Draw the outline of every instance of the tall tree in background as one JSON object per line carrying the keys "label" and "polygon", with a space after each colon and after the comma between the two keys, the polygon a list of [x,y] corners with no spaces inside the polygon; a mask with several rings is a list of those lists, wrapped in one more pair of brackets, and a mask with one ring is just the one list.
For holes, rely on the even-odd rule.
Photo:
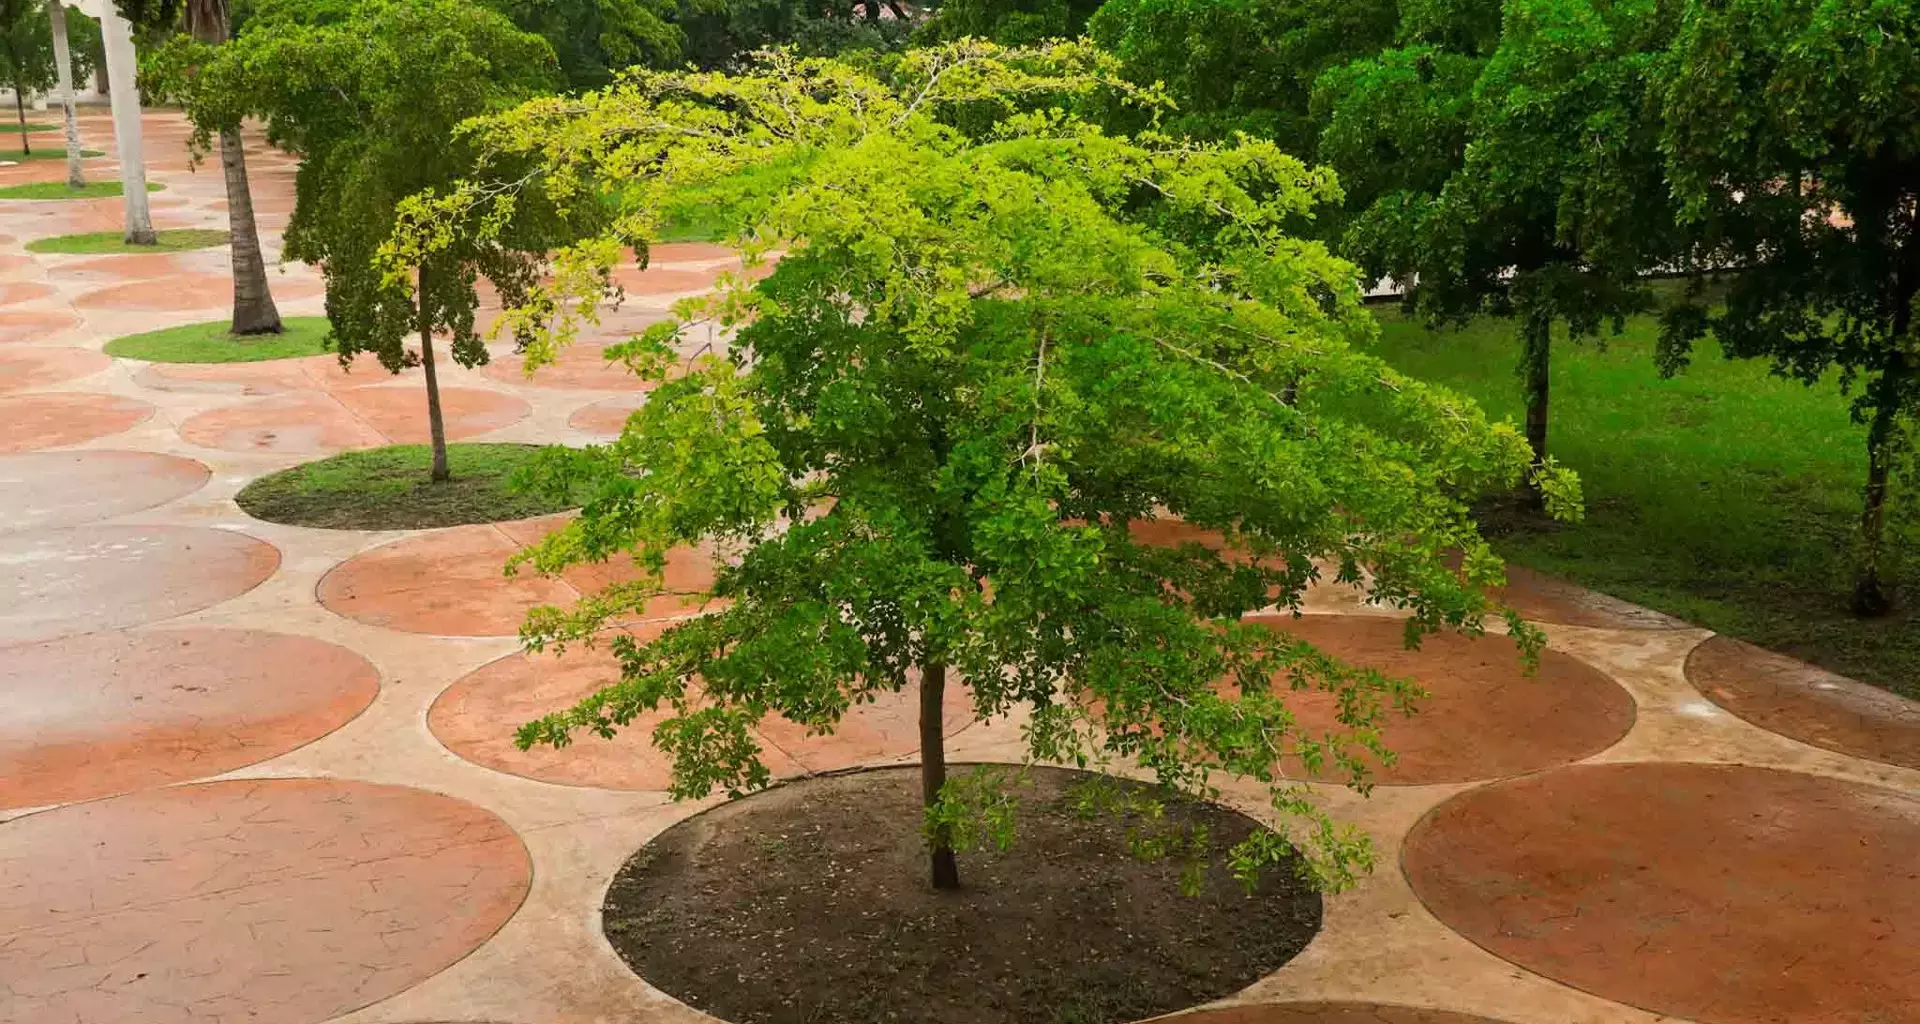
{"label": "tall tree in background", "polygon": [[1673,4],[1657,0],[1507,0],[1497,44],[1483,54],[1431,44],[1397,48],[1325,74],[1316,100],[1328,113],[1319,156],[1337,170],[1362,209],[1347,230],[1343,249],[1370,269],[1402,283],[1411,309],[1434,320],[1460,320],[1482,312],[1511,314],[1518,324],[1528,441],[1538,464],[1547,462],[1552,338],[1560,326],[1575,339],[1615,326],[1650,300],[1638,276],[1648,262],[1657,262],[1673,232],[1656,127],[1647,103],[1653,66],[1674,30]]}
{"label": "tall tree in background", "polygon": [[104,67],[109,69],[108,83],[125,213],[123,240],[129,244],[151,246],[158,244],[158,237],[152,225],[144,160],[141,96],[136,83],[138,63],[133,44],[133,26],[114,6],[102,10],[100,25]]}
{"label": "tall tree in background", "polygon": [[[667,197],[733,177],[732,240],[755,255],[778,243],[787,251],[764,282],[739,281],[625,344],[618,354],[660,385],[611,446],[549,450],[543,482],[588,497],[580,517],[528,556],[542,572],[626,554],[652,575],[529,618],[530,644],[591,642],[658,593],[668,550],[708,542],[729,552],[713,589],[723,608],[672,626],[652,642],[614,635],[623,678],[577,705],[524,727],[519,742],[564,744],[579,729],[608,736],[647,709],[671,708],[652,738],[674,760],[676,797],[754,788],[769,781],[750,730],[767,713],[830,732],[851,706],[917,684],[929,870],[935,888],[959,885],[955,851],[974,835],[973,798],[996,791],[989,779],[947,779],[941,710],[947,686],[967,686],[979,716],[1030,715],[1026,736],[1036,761],[1139,763],[1170,787],[1211,796],[1215,771],[1265,782],[1278,818],[1334,884],[1367,862],[1364,841],[1333,823],[1274,768],[1285,757],[1352,769],[1404,688],[1239,617],[1257,606],[1295,607],[1324,564],[1411,614],[1409,638],[1439,627],[1480,628],[1499,566],[1467,513],[1471,495],[1516,483],[1530,465],[1523,439],[1457,396],[1403,377],[1356,346],[1374,330],[1350,266],[1282,225],[1337,195],[1326,177],[1260,140],[1214,146],[1112,136],[1070,113],[1072,97],[1124,86],[1111,59],[1079,43],[1016,51],[974,41],[904,54],[882,82],[843,62],[770,55],[739,74],[641,74],[588,101],[538,100],[477,128],[489,151],[537,161],[410,204],[389,257],[397,269],[493,236],[536,194],[563,202],[612,195],[625,204],[607,232],[556,253],[554,283],[537,288],[530,307],[553,333],[536,339],[532,360],[552,359],[576,318],[611,298],[605,272],[631,240],[655,237]],[[1167,513],[1225,533],[1237,554],[1136,544],[1128,524]],[[1344,725],[1332,738],[1299,727],[1276,688],[1337,693]],[[739,329],[727,352],[681,360],[682,333],[705,321]],[[1234,851],[1234,866],[1251,874],[1287,856],[1283,837],[1264,829]],[[977,138],[942,117],[1003,111]],[[1542,638],[1510,615],[1523,645]]]}
{"label": "tall tree in background", "polygon": [[618,70],[637,65],[668,67],[683,61],[684,31],[670,20],[675,4],[658,0],[483,0],[511,18],[520,29],[542,36],[554,47],[566,87],[578,91],[606,86]]}
{"label": "tall tree in background", "polygon": [[56,79],[60,94],[67,159],[67,182],[70,189],[80,190],[86,186],[82,162],[84,153],[78,126],[74,86],[75,64],[71,45],[67,9],[62,0],[46,0]]}
{"label": "tall tree in background", "polygon": [[[255,217],[245,159],[244,142],[237,125],[218,132],[218,145],[228,202],[234,291],[230,331],[237,335],[277,334],[283,330],[281,318],[273,299]],[[169,26],[177,19],[197,42],[211,46],[226,42],[229,34],[229,0],[116,0],[121,12],[136,26]]]}
{"label": "tall tree in background", "polygon": [[44,92],[55,83],[54,57],[48,23],[38,0],[0,0],[0,81],[4,81],[14,94],[21,150],[23,155],[31,155],[31,145],[25,110],[25,97],[32,92]]}
{"label": "tall tree in background", "polygon": [[1868,426],[1866,479],[1852,607],[1861,616],[1882,615],[1892,607],[1887,520],[1893,466],[1912,441],[1907,430],[1920,406],[1920,337],[1914,330],[1914,304],[1920,293],[1920,6],[1886,0],[1695,0],[1686,4],[1683,26],[1660,75],[1662,146],[1704,269],[1736,268],[1722,311],[1684,310],[1671,318],[1663,349],[1669,368],[1683,363],[1693,340],[1710,329],[1729,356],[1769,359],[1778,373],[1813,385],[1834,369],[1861,387],[1853,413]]}
{"label": "tall tree in background", "polygon": [[488,351],[475,329],[476,276],[484,274],[510,299],[531,284],[545,241],[518,243],[513,235],[439,251],[404,274],[386,273],[374,260],[393,230],[399,201],[422,190],[445,187],[467,171],[474,155],[454,130],[466,119],[495,111],[558,84],[555,58],[543,39],[520,31],[500,13],[464,0],[364,0],[339,19],[321,25],[253,22],[237,40],[218,46],[180,40],[151,65],[166,89],[185,100],[199,148],[253,116],[265,120],[270,140],[300,156],[295,209],[284,238],[288,257],[320,266],[325,278],[327,311],[341,361],[371,351],[393,373],[417,364],[424,370],[435,482],[449,479],[434,346],[436,332],[451,333],[450,355],[464,367],[486,362]]}

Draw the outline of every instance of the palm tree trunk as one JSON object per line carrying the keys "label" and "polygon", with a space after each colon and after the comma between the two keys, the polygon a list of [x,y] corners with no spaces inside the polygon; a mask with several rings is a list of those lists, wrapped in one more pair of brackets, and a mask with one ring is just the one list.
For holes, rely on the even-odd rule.
{"label": "palm tree trunk", "polygon": [[83,189],[86,185],[82,164],[83,149],[78,129],[66,11],[63,0],[47,0],[51,27],[51,35],[63,113],[67,163],[67,182],[70,189]]}
{"label": "palm tree trunk", "polygon": [[[234,295],[231,331],[237,335],[276,334],[284,328],[272,297],[253,208],[241,134],[237,129],[222,131],[218,137],[228,203]],[[195,0],[187,7],[187,26],[197,41],[219,46],[229,38],[229,16],[226,0]]]}
{"label": "palm tree trunk", "polygon": [[[944,662],[931,660],[923,664],[920,683],[920,708],[919,721],[923,798],[923,808],[931,810],[938,802],[947,777],[944,745],[944,696],[947,668]],[[936,823],[928,836],[931,883],[938,890],[952,890],[961,888],[950,827]]]}
{"label": "palm tree trunk", "polygon": [[427,310],[427,268],[423,265],[419,271],[418,294],[418,314],[422,361],[427,393],[432,457],[431,482],[442,482],[450,480],[443,416],[438,388],[434,353],[432,343],[432,325]]}
{"label": "palm tree trunk", "polygon": [[137,64],[131,36],[131,25],[108,3],[100,20],[109,74],[111,102],[124,196],[126,222],[124,238],[129,245],[156,245],[157,239],[151,221],[143,156],[140,101],[136,84]]}

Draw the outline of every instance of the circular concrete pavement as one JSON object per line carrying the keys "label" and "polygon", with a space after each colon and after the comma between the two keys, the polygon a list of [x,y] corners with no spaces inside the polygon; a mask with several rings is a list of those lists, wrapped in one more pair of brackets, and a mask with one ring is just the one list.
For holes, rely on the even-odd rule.
{"label": "circular concrete pavement", "polygon": [[193,492],[205,484],[210,474],[206,466],[194,460],[153,453],[122,451],[82,451],[0,455],[0,530],[82,524],[155,507]]}
{"label": "circular concrete pavement", "polygon": [[1276,1004],[1247,1004],[1194,1011],[1163,1018],[1156,1024],[1504,1024],[1495,1019],[1437,1009],[1372,1003],[1315,1002]]}
{"label": "circular concrete pavement", "polygon": [[[1430,692],[1410,718],[1389,711],[1381,731],[1385,745],[1398,756],[1393,766],[1374,766],[1372,778],[1389,785],[1445,783],[1492,779],[1576,761],[1605,750],[1630,730],[1635,714],[1631,696],[1605,674],[1559,651],[1544,650],[1538,672],[1527,676],[1516,644],[1500,634],[1471,637],[1449,632],[1426,636],[1417,650],[1405,649],[1403,621],[1369,616],[1311,615],[1302,617],[1270,616],[1251,619],[1298,637],[1348,664],[1377,670],[1390,677],[1409,679]],[[1284,700],[1311,732],[1338,728],[1336,699],[1330,694],[1314,691],[1286,691]]]}
{"label": "circular concrete pavement", "polygon": [[1473,789],[1439,806],[1406,839],[1402,867],[1419,898],[1441,921],[1494,954],[1549,978],[1622,1003],[1707,1024],[1907,1024],[1920,1019],[1920,944],[1909,940],[1920,928],[1920,799],[1859,784],[1775,770],[1717,764],[1639,763],[1572,766]]}
{"label": "circular concrete pavement", "polygon": [[616,437],[623,433],[632,414],[646,402],[646,393],[635,393],[628,395],[620,395],[589,404],[575,411],[568,419],[568,425],[574,429],[608,438]]}
{"label": "circular concrete pavement", "polygon": [[51,348],[20,345],[0,346],[0,393],[14,392],[56,384],[89,376],[109,367],[112,359],[100,353],[78,348]]}
{"label": "circular concrete pavement", "polygon": [[154,622],[200,610],[248,591],[271,576],[279,565],[279,552],[270,544],[233,531],[183,526],[85,526],[71,529],[35,530],[0,534],[0,586],[10,599],[0,606],[0,642],[40,639]]}
{"label": "circular concrete pavement", "polygon": [[[464,759],[507,773],[565,785],[637,790],[665,790],[671,783],[671,758],[652,746],[653,727],[672,714],[670,706],[638,718],[609,741],[582,731],[566,748],[538,747],[522,752],[513,742],[513,729],[528,721],[569,707],[620,678],[619,665],[605,646],[571,648],[565,655],[517,653],[492,662],[458,680],[438,698],[428,713],[429,728],[444,745]],[[831,735],[808,735],[805,728],[778,716],[767,716],[756,729],[762,761],[776,778],[830,771],[910,754],[918,749],[918,689],[911,687],[851,708]],[[965,686],[951,685],[946,692],[945,719],[949,735],[972,723],[972,710]],[[657,635],[662,627],[656,625],[635,634],[644,640]]]}
{"label": "circular concrete pavement", "polygon": [[150,418],[156,411],[154,406],[138,400],[114,395],[60,392],[56,393],[0,396],[0,422],[8,426],[0,438],[0,452],[32,451],[80,443],[124,432]]}
{"label": "circular concrete pavement", "polygon": [[379,675],[365,659],[341,647],[308,637],[246,630],[182,629],[95,633],[6,650],[0,660],[0,808],[35,806],[86,799],[220,774],[294,749],[330,732],[352,719],[372,701],[379,688]]}
{"label": "circular concrete pavement", "polygon": [[1692,650],[1684,667],[1689,682],[1710,700],[1756,726],[1818,747],[1907,768],[1920,768],[1920,704],[1732,638],[1715,636]]}
{"label": "circular concrete pavement", "polygon": [[0,975],[0,1022],[26,1024],[74,1020],[140,1024],[316,1024],[397,993],[444,969],[490,937],[518,908],[530,885],[530,860],[518,837],[493,814],[460,800],[410,788],[357,782],[304,779],[220,782],[166,788],[34,814],[0,825]]}

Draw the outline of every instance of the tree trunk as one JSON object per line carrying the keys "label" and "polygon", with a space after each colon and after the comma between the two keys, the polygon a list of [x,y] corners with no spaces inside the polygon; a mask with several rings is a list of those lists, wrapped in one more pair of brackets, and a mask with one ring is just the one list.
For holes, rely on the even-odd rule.
{"label": "tree trunk", "polygon": [[[220,132],[219,141],[229,212],[234,299],[231,330],[235,335],[278,334],[284,328],[271,294],[254,214],[246,168],[243,138],[237,129]],[[188,27],[196,40],[209,45],[224,44],[229,38],[228,10],[224,0],[193,0],[186,9]]]}
{"label": "tree trunk", "polygon": [[[1543,465],[1548,455],[1548,435],[1550,390],[1551,318],[1536,314],[1528,314],[1522,318],[1523,352],[1520,370],[1526,406],[1526,434],[1535,467]],[[1532,490],[1532,498],[1536,507],[1544,507],[1544,496],[1535,486]]]}
{"label": "tree trunk", "polygon": [[124,240],[131,245],[157,245],[157,239],[151,222],[143,157],[140,101],[136,82],[137,66],[129,23],[108,3],[100,20],[107,64],[110,68],[110,95],[124,196],[126,218]]}
{"label": "tree trunk", "polygon": [[16,98],[16,107],[23,157],[30,156],[31,152],[26,116],[24,107],[23,90],[16,84],[14,89]]}
{"label": "tree trunk", "polygon": [[66,12],[63,0],[48,0],[51,35],[63,113],[68,185],[72,189],[82,189],[86,184],[82,167],[83,151],[78,127]]}
{"label": "tree trunk", "polygon": [[427,269],[423,265],[419,271],[418,294],[418,316],[421,345],[421,355],[427,393],[432,457],[431,482],[443,482],[450,480],[443,416],[438,388],[432,338],[432,326],[427,310]]}
{"label": "tree trunk", "polygon": [[1882,577],[1885,552],[1886,507],[1892,463],[1896,454],[1895,436],[1902,392],[1907,369],[1904,358],[1896,355],[1885,371],[1876,389],[1881,396],[1869,427],[1868,442],[1869,465],[1861,527],[1861,552],[1857,578],[1851,601],[1851,609],[1856,616],[1866,618],[1883,616],[1892,609],[1893,602]]}
{"label": "tree trunk", "polygon": [[[936,805],[946,781],[946,766],[944,746],[944,697],[947,667],[944,662],[929,661],[922,666],[919,721],[923,794],[923,807],[929,809]],[[955,890],[961,886],[949,827],[938,824],[928,836],[931,878],[934,889]]]}

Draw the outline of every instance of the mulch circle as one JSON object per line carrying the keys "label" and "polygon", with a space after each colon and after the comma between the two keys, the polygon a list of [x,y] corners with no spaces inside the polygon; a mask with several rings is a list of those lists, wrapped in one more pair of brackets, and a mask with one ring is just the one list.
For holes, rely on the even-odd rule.
{"label": "mulch circle", "polygon": [[1903,767],[1920,768],[1920,703],[1729,637],[1713,637],[1691,651],[1684,667],[1688,682],[1716,704],[1758,727],[1821,748]]}
{"label": "mulch circle", "polygon": [[1465,792],[1431,811],[1407,836],[1401,866],[1416,895],[1440,921],[1495,955],[1569,986],[1653,1012],[1710,1024],[1909,1024],[1920,1019],[1920,945],[1909,940],[1920,928],[1920,798],[1842,780],[1746,766],[1690,763],[1622,763],[1574,766],[1512,779]]}
{"label": "mulch circle", "polygon": [[[1078,773],[1036,768],[1032,787],[1019,790],[1018,839],[1008,852],[977,851],[960,856],[964,890],[939,894],[927,884],[917,767],[811,778],[721,806],[673,827],[638,852],[616,876],[603,906],[606,931],[617,951],[647,982],[704,1012],[737,1024],[798,1024],[822,1021],[909,1021],[926,1024],[1075,1021],[1096,1024],[1139,1020],[1223,997],[1272,972],[1303,950],[1321,926],[1321,896],[1289,871],[1271,872],[1251,896],[1217,861],[1208,868],[1199,896],[1182,895],[1175,863],[1137,860],[1127,851],[1125,824],[1107,815],[1083,817],[1072,811],[1068,790]],[[1210,827],[1217,850],[1242,839],[1256,827],[1250,819],[1215,805],[1169,807],[1167,815]]]}

